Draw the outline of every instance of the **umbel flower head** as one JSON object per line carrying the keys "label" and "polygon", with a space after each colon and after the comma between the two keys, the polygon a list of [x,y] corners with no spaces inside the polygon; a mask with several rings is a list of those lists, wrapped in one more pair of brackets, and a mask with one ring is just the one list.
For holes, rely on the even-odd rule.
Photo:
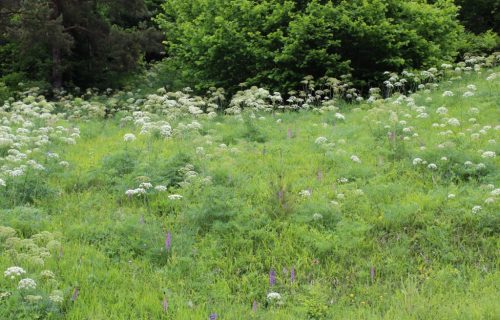
{"label": "umbel flower head", "polygon": [[136,140],[136,136],[135,135],[131,133],[128,133],[124,135],[124,141],[127,142],[131,142],[135,140]]}
{"label": "umbel flower head", "polygon": [[23,268],[15,266],[11,266],[13,267],[9,267],[4,273],[4,276],[8,278],[13,279],[16,277],[26,273],[26,272]]}
{"label": "umbel flower head", "polygon": [[35,281],[33,279],[29,278],[23,278],[25,279],[21,279],[18,285],[18,289],[21,290],[25,290],[36,289],[37,285]]}

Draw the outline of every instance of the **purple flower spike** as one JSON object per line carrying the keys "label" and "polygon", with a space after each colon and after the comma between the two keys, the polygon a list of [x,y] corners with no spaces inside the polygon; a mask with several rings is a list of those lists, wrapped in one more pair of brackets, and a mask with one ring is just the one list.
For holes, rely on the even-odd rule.
{"label": "purple flower spike", "polygon": [[278,198],[280,202],[282,202],[284,198],[284,192],[283,190],[279,190],[278,193]]}
{"label": "purple flower spike", "polygon": [[317,176],[317,180],[320,181],[322,180],[323,176],[323,172],[320,170],[318,170]]}
{"label": "purple flower spike", "polygon": [[271,287],[275,285],[276,283],[276,273],[274,269],[271,269],[269,275],[269,282]]}
{"label": "purple flower spike", "polygon": [[72,298],[71,299],[72,301],[76,301],[77,297],[78,299],[79,293],[79,288],[77,287],[76,286],[73,292]]}
{"label": "purple flower spike", "polygon": [[288,127],[287,135],[288,139],[291,139],[293,136],[292,130],[289,128]]}
{"label": "purple flower spike", "polygon": [[257,312],[257,301],[254,300],[252,304],[252,310],[253,312]]}
{"label": "purple flower spike", "polygon": [[166,236],[165,243],[165,247],[166,251],[170,251],[171,247],[171,233],[172,232],[168,231]]}
{"label": "purple flower spike", "polygon": [[290,276],[291,282],[294,283],[295,281],[296,274],[295,269],[293,266],[291,269]]}
{"label": "purple flower spike", "polygon": [[163,311],[166,313],[168,309],[168,301],[166,297],[165,297],[163,301]]}
{"label": "purple flower spike", "polygon": [[372,283],[374,282],[376,274],[376,270],[375,267],[372,266],[370,269],[370,275]]}
{"label": "purple flower spike", "polygon": [[209,317],[210,320],[217,320],[218,316],[217,313],[212,313]]}

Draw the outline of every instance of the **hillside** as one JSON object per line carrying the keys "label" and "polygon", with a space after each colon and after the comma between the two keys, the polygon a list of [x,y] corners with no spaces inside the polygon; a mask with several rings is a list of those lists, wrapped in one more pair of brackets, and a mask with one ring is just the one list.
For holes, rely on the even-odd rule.
{"label": "hillside", "polygon": [[[151,100],[169,104],[158,95],[147,98],[149,102],[125,94],[130,110],[115,111],[113,117],[102,119],[120,97],[92,101],[68,96],[58,103],[49,102],[28,91],[22,100],[8,102],[0,111],[0,165],[0,271],[0,319],[186,319],[362,319],[496,319],[500,317],[499,227],[500,223],[500,175],[498,155],[500,151],[500,67],[473,72],[414,93],[361,102],[324,102],[321,108],[286,112],[234,111],[235,115],[197,112],[197,99],[184,102],[191,115],[159,108]],[[185,101],[183,94],[177,94],[176,101]]]}

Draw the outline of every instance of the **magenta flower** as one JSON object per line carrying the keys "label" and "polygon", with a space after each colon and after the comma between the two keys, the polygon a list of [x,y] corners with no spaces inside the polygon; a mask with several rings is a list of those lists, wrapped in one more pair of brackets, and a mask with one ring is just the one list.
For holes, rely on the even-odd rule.
{"label": "magenta flower", "polygon": [[274,269],[271,269],[269,275],[269,282],[271,287],[275,285],[276,283],[276,273]]}
{"label": "magenta flower", "polygon": [[170,251],[171,247],[171,233],[172,232],[168,231],[166,236],[165,243],[165,247],[166,251]]}
{"label": "magenta flower", "polygon": [[166,297],[164,297],[163,304],[163,311],[166,313],[168,309],[168,301]]}
{"label": "magenta flower", "polygon": [[78,299],[79,293],[79,288],[77,287],[75,287],[73,292],[71,300],[74,301],[76,301],[77,297]]}

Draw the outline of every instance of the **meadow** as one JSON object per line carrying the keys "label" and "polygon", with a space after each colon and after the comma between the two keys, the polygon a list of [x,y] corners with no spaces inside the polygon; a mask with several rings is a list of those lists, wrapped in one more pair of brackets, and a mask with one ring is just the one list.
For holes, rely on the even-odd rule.
{"label": "meadow", "polygon": [[259,88],[247,88],[229,99],[222,89],[212,89],[204,97],[194,95],[187,89],[177,92],[97,92],[63,93],[56,101],[48,101],[34,88],[18,94],[0,107],[0,319],[496,319],[500,318],[499,228],[500,224],[500,175],[498,155],[500,148],[500,54],[487,57],[474,57],[455,65],[445,65],[420,72],[387,75],[387,82],[364,98],[345,80],[304,78],[303,88],[286,96]]}

